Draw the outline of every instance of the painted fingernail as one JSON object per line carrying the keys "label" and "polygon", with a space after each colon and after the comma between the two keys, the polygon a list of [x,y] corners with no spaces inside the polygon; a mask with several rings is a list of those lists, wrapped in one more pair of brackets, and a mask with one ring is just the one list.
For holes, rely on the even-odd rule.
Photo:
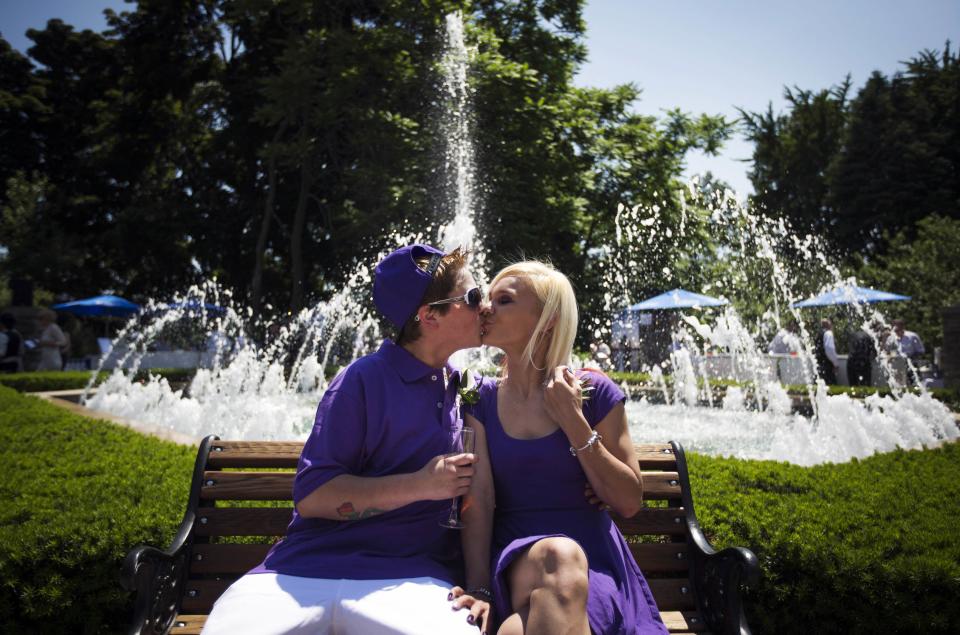
{"label": "painted fingernail", "polygon": [[473,624],[475,619],[473,615],[471,614],[472,615],[468,615],[467,620],[468,623]]}
{"label": "painted fingernail", "polygon": [[448,594],[448,601],[449,601],[453,599],[453,595],[452,592]]}

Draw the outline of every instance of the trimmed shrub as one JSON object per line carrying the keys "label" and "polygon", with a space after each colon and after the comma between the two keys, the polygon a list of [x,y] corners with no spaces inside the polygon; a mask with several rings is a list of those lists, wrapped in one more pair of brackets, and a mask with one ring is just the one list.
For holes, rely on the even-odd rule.
{"label": "trimmed shrub", "polygon": [[[844,632],[848,633],[953,632],[960,616],[960,534],[956,529],[956,501],[960,495],[960,444],[948,444],[935,450],[894,452],[848,463],[807,468],[769,461],[747,461],[688,454],[694,500],[702,527],[717,548],[739,544],[755,550],[763,570],[762,582],[747,594],[747,615],[756,633]],[[196,450],[161,441],[107,422],[86,419],[0,386],[0,459],[4,468],[0,522],[0,620],[3,632],[108,633],[122,632],[129,624],[133,599],[119,587],[119,573],[125,553],[141,542],[165,548],[171,541],[185,509]]]}
{"label": "trimmed shrub", "polygon": [[960,496],[960,444],[947,444],[940,448],[922,451],[897,451],[843,464],[829,464],[806,468],[782,463],[690,456],[691,485],[698,517],[715,546],[748,545],[759,557],[764,576],[761,584],[747,595],[748,620],[757,633],[952,633],[960,622],[960,534],[956,528],[957,501]]}
{"label": "trimmed shrub", "polygon": [[[6,374],[0,374],[0,386],[5,386],[19,392],[38,392],[62,390],[79,390],[85,388],[91,376],[91,371],[35,371]],[[95,383],[100,383],[106,379],[108,373],[100,372]]]}
{"label": "trimmed shrub", "polygon": [[[20,373],[0,374],[0,386],[6,386],[20,392],[38,392],[62,390],[80,390],[85,388],[91,377],[91,371],[34,371]],[[196,372],[193,368],[174,368],[168,369],[157,368],[137,371],[135,379],[141,381],[146,380],[149,374],[163,377],[172,383],[185,383],[191,381]],[[104,382],[109,376],[111,371],[99,371],[94,385]]]}
{"label": "trimmed shrub", "polygon": [[651,377],[649,373],[614,371],[608,371],[607,373],[610,378],[617,382],[625,382],[629,384],[645,385],[650,383]]}
{"label": "trimmed shrub", "polygon": [[147,543],[165,547],[171,541],[184,512],[196,450],[145,436],[117,425],[77,416],[39,400],[0,386],[0,461],[4,472],[0,492],[4,504],[0,508],[0,621],[5,632],[81,633],[122,632],[129,624],[133,600],[119,585],[119,574],[124,556],[136,544]]}

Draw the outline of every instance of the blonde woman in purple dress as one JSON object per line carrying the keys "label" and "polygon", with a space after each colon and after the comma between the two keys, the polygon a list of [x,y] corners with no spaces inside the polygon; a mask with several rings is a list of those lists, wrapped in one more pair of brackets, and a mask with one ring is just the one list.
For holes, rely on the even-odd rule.
{"label": "blonde woman in purple dress", "polygon": [[577,325],[576,298],[566,276],[540,262],[520,262],[499,272],[491,284],[488,301],[482,310],[482,343],[502,349],[506,358],[499,380],[480,383],[478,399],[467,411],[467,423],[477,429],[477,469],[464,515],[464,550],[468,572],[482,567],[491,580],[490,589],[453,590],[454,607],[466,607],[485,617],[487,600],[492,599],[492,617],[480,630],[501,635],[598,635],[667,633],[646,582],[620,532],[596,499],[628,518],[642,507],[643,483],[633,445],[628,434],[623,392],[600,371],[572,371],[569,366]]}

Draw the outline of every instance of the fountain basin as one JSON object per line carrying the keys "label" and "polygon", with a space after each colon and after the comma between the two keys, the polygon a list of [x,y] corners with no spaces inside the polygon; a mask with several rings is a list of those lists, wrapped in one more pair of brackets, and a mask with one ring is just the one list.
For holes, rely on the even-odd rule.
{"label": "fountain basin", "polygon": [[[51,404],[69,411],[74,414],[100,420],[105,420],[137,431],[141,433],[183,445],[192,446],[197,446],[203,437],[185,434],[172,427],[148,423],[131,418],[119,416],[109,412],[89,408],[81,404],[85,391],[81,390],[62,390],[30,393],[34,396]],[[88,396],[96,392],[94,390],[86,392]]]}
{"label": "fountain basin", "polygon": [[[679,441],[691,452],[748,459],[785,461],[803,466],[829,462],[843,462],[898,448],[913,449],[936,446],[960,438],[960,416],[926,395],[905,394],[898,399],[874,395],[863,399],[819,393],[814,397],[822,418],[814,420],[793,409],[759,411],[747,409],[742,400],[725,398],[725,407],[655,404],[651,398],[657,393],[646,392],[626,404],[630,438],[636,443],[662,442],[667,439]],[[35,395],[77,414],[108,421],[160,438],[195,447],[207,433],[233,439],[304,440],[312,426],[318,395],[291,393],[257,397],[215,396],[211,399],[186,398],[163,382],[135,384],[120,396],[86,394],[92,404],[103,404],[99,409],[81,406],[83,391],[52,391]]]}
{"label": "fountain basin", "polygon": [[827,395],[821,390],[815,397],[820,419],[811,419],[795,412],[752,411],[735,407],[707,408],[694,406],[653,404],[645,399],[628,402],[626,406],[630,437],[636,443],[648,443],[667,439],[679,441],[691,452],[744,459],[785,461],[806,466],[824,463],[839,463],[897,449],[917,449],[934,447],[960,438],[960,416],[927,395],[904,394],[898,399],[873,395],[860,401],[845,395]]}

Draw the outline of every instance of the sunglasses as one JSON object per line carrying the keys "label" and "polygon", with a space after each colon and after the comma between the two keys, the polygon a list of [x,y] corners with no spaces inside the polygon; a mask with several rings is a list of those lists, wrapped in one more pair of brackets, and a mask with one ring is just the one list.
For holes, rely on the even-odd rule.
{"label": "sunglasses", "polygon": [[483,295],[479,287],[474,287],[467,291],[464,295],[428,303],[428,306],[433,306],[460,302],[464,302],[469,307],[475,309],[481,305]]}

